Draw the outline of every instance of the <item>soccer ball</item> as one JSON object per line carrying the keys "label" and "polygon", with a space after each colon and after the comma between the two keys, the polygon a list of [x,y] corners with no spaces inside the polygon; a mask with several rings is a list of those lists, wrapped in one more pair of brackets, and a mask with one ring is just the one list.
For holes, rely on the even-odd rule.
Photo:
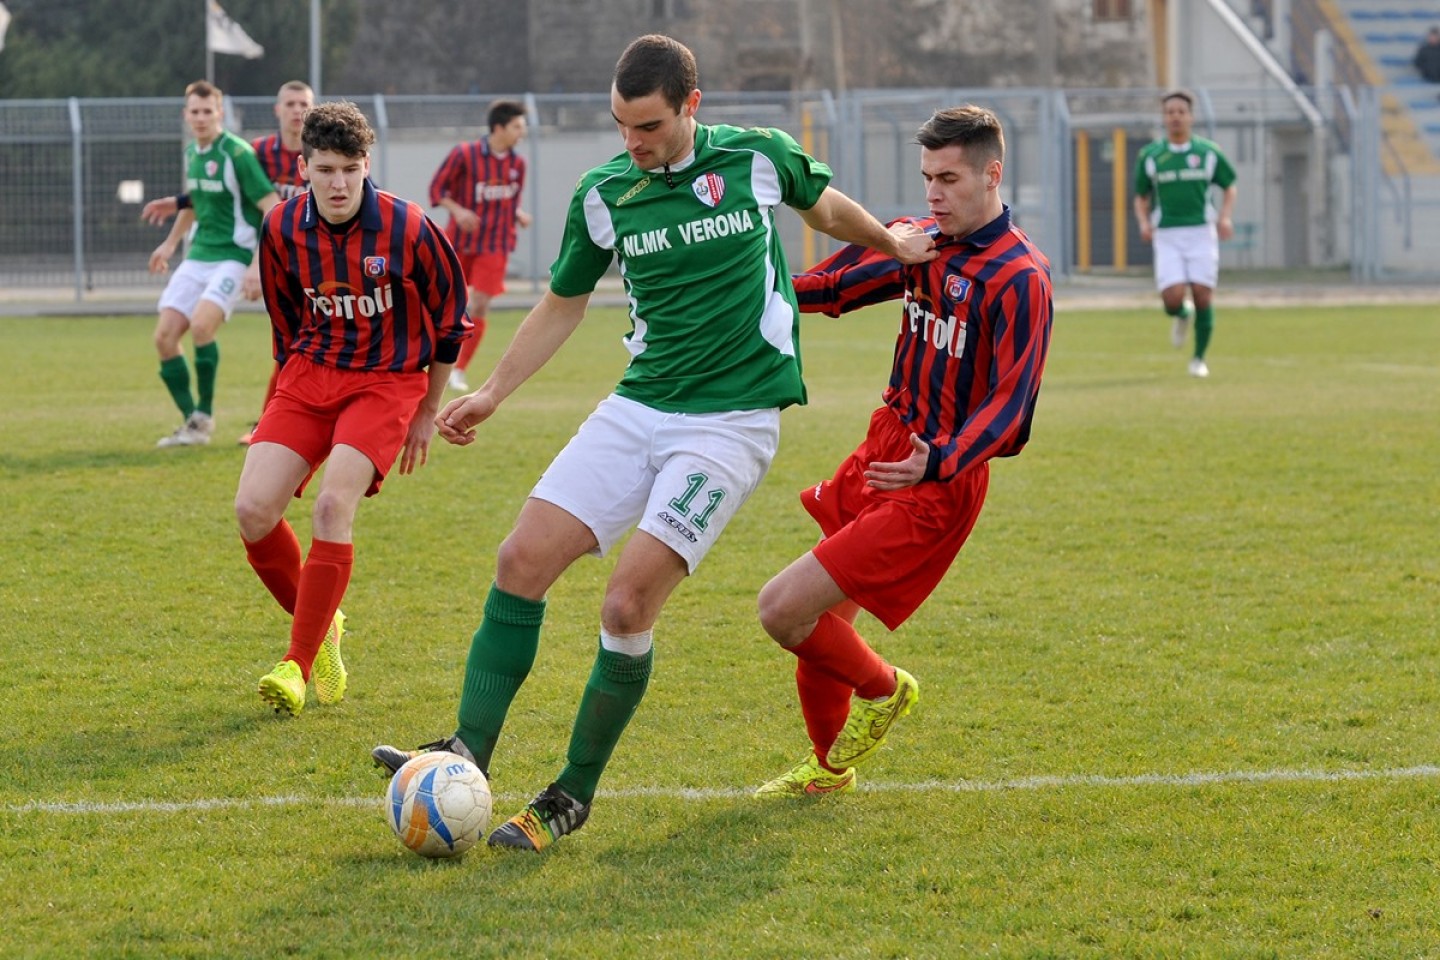
{"label": "soccer ball", "polygon": [[458,856],[475,844],[485,833],[491,816],[491,793],[485,776],[475,764],[454,753],[434,751],[420,754],[407,762],[392,776],[387,792],[386,817],[393,831],[404,845],[421,856],[439,858]]}

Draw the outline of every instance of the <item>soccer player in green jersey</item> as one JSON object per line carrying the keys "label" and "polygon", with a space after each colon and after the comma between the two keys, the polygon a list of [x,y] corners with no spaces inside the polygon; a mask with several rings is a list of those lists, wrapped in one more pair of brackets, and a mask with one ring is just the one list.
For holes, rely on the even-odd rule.
{"label": "soccer player in green jersey", "polygon": [[[489,837],[492,846],[539,851],[587,820],[599,778],[648,684],[653,656],[652,629],[669,595],[694,569],[765,474],[777,447],[781,408],[805,401],[798,347],[798,310],[775,220],[780,204],[791,206],[809,226],[839,240],[874,247],[908,264],[934,259],[933,241],[917,228],[891,232],[855,202],[828,185],[832,172],[779,129],[705,125],[696,120],[702,96],[692,51],[669,37],[649,34],[632,42],[616,64],[610,107],[626,151],[584,175],[577,187],[548,291],[526,317],[491,375],[477,391],[448,403],[437,419],[442,437],[461,446],[475,441],[475,428],[548,360],[580,323],[597,282],[617,258],[633,325],[624,340],[631,359],[623,377],[538,481],[498,554],[496,574],[469,652],[455,735],[420,748],[452,750],[473,759],[487,774],[506,713],[534,663],[548,589],[573,562],[587,554],[603,556],[634,527],[609,580],[601,607],[598,651],[575,719],[565,766],[555,781]],[[377,763],[393,771],[417,752],[381,745],[372,752]]]}
{"label": "soccer player in green jersey", "polygon": [[[224,129],[222,91],[205,80],[188,85],[183,116],[195,139],[185,149],[186,187],[191,205],[179,213],[167,237],[149,256],[150,272],[165,273],[182,238],[196,225],[190,249],[162,292],[154,338],[160,360],[160,375],[183,418],[181,426],[157,442],[160,447],[208,444],[213,428],[213,403],[219,356],[216,334],[242,294],[249,300],[260,296],[259,265],[253,261],[264,214],[278,202],[278,195],[249,143]],[[194,346],[196,394],[191,392],[189,371],[180,342],[188,329]]]}
{"label": "soccer player in green jersey", "polygon": [[[1174,318],[1171,342],[1178,348],[1184,345],[1190,318],[1195,320],[1194,351],[1189,366],[1190,375],[1203,378],[1210,374],[1205,358],[1215,321],[1212,300],[1219,273],[1219,242],[1233,237],[1232,215],[1237,193],[1235,170],[1214,142],[1192,135],[1194,96],[1187,91],[1174,90],[1161,97],[1166,137],[1144,146],[1138,157],[1134,181],[1134,210],[1142,239],[1153,245],[1155,277],[1166,313]],[[1218,212],[1213,203],[1212,185],[1222,191]]]}

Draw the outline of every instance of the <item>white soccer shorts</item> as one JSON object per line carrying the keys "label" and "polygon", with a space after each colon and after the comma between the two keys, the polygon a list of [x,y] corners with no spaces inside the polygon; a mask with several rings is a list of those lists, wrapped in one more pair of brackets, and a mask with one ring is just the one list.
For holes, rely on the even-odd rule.
{"label": "white soccer shorts", "polygon": [[1196,284],[1214,289],[1217,285],[1219,269],[1219,246],[1218,235],[1214,223],[1195,226],[1155,229],[1153,242],[1154,266],[1157,289],[1162,290],[1181,284]]}
{"label": "white soccer shorts", "polygon": [[225,320],[229,319],[243,291],[243,281],[247,266],[237,261],[204,262],[187,259],[176,269],[161,295],[158,306],[160,310],[173,309],[188,318],[192,318],[199,301],[204,300],[217,304],[223,311]]}
{"label": "white soccer shorts", "polygon": [[764,478],[778,447],[780,415],[777,408],[702,414],[666,413],[614,394],[600,403],[538,481],[530,495],[565,509],[592,529],[599,545],[593,553],[603,557],[634,525],[657,538],[683,558],[692,574],[727,524]]}

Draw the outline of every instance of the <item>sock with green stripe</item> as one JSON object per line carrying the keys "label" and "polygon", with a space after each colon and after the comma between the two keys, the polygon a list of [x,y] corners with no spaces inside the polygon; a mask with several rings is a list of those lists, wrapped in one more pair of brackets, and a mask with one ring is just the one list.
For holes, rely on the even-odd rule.
{"label": "sock with green stripe", "polygon": [[483,770],[489,770],[491,758],[511,703],[532,668],[536,656],[546,601],[534,601],[507,593],[492,585],[485,603],[483,620],[473,637],[467,663],[458,716],[457,733]]}
{"label": "sock with green stripe", "polygon": [[189,369],[185,357],[180,355],[161,361],[159,375],[170,393],[174,402],[183,416],[187,418],[196,408],[194,399],[191,393]]}
{"label": "sock with green stripe", "polygon": [[647,689],[653,662],[654,648],[637,657],[613,652],[600,647],[577,714],[567,754],[567,764],[556,781],[564,790],[582,803],[589,804],[593,799],[602,773],[625,728],[636,710]]}

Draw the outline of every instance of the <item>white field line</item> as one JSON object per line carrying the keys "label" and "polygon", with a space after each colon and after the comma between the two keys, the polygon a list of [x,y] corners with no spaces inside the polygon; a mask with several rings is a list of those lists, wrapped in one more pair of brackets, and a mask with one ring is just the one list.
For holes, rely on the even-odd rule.
{"label": "white field line", "polygon": [[[1077,788],[1125,789],[1145,787],[1186,788],[1233,784],[1320,783],[1427,778],[1440,778],[1440,766],[1423,765],[1379,770],[1287,770],[1145,774],[1123,777],[1095,775],[1036,776],[994,781],[929,781],[914,783],[875,783],[862,785],[859,791],[871,793],[987,793],[1028,790],[1059,790]],[[373,797],[320,797],[289,795],[248,798],[219,798],[178,801],[149,800],[125,802],[37,801],[0,807],[7,814],[46,813],[84,815],[104,815],[134,813],[180,813],[311,805],[349,807],[380,806],[383,792],[378,786]],[[603,791],[602,798],[646,797],[700,802],[748,797],[752,788],[637,787]],[[527,799],[529,795],[496,795],[498,800],[515,803]]]}

